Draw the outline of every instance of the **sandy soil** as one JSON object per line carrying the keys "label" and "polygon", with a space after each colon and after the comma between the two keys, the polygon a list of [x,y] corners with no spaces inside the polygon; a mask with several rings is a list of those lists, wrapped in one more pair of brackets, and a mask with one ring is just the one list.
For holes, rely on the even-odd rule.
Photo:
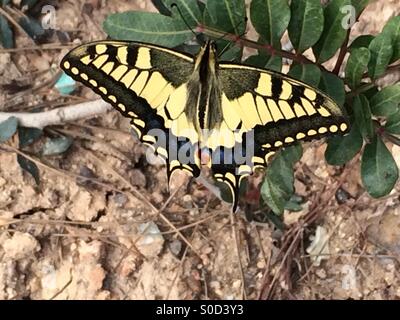
{"label": "sandy soil", "polygon": [[[271,224],[249,223],[241,213],[235,217],[235,228],[232,228],[229,207],[218,200],[202,186],[180,174],[173,181],[170,194],[167,189],[165,168],[161,165],[148,165],[144,148],[128,134],[128,121],[113,111],[105,115],[61,127],[76,139],[70,150],[62,155],[42,158],[40,167],[41,185],[36,187],[32,177],[22,172],[17,163],[15,153],[0,150],[0,299],[233,299],[266,297],[280,299],[400,299],[399,255],[400,251],[400,216],[398,187],[385,199],[373,200],[362,190],[359,172],[359,158],[353,160],[344,168],[329,167],[324,160],[325,143],[317,142],[305,145],[303,158],[296,168],[296,192],[306,200],[302,211],[294,213],[285,212],[284,219],[289,228],[297,226],[298,233],[293,237],[301,243],[291,255],[290,266],[281,262],[288,257],[280,249],[286,238]],[[147,1],[82,1],[59,1],[57,12],[57,26],[68,33],[76,43],[105,38],[100,25],[108,13],[137,9],[154,10]],[[22,51],[0,54],[0,80],[3,85],[14,81],[36,85],[51,80],[60,60],[68,49],[59,50]],[[36,106],[54,107],[96,97],[88,89],[79,87],[74,98],[61,97],[50,85],[40,89],[11,94],[0,90],[0,106],[5,110],[32,110]],[[352,35],[378,32],[390,17],[400,13],[400,3],[396,0],[382,0],[373,2],[356,26]],[[302,218],[313,212],[319,216],[314,224],[298,228]],[[32,43],[22,34],[17,36],[17,47],[22,48]],[[26,151],[37,152],[47,139],[42,138]],[[400,165],[400,147],[390,146]],[[17,137],[7,144],[16,147]],[[316,258],[321,249],[324,255]],[[158,211],[168,201],[168,206]]]}

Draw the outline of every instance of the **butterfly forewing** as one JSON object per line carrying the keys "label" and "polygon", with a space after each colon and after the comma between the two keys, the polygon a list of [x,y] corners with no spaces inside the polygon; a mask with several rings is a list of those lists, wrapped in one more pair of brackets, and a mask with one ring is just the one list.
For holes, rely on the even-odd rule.
{"label": "butterfly forewing", "polygon": [[130,118],[132,127],[141,141],[153,147],[158,154],[165,158],[168,164],[168,171],[169,175],[176,169],[185,169],[197,177],[200,172],[199,165],[196,157],[188,152],[184,163],[178,159],[182,146],[193,149],[197,138],[195,134],[187,135],[180,135],[188,126],[184,109],[187,98],[187,83],[193,72],[194,62],[192,57],[169,49],[141,43],[114,41],[101,41],[83,45],[74,49],[66,55],[62,61],[61,66],[67,74],[91,88],[126,117]]}

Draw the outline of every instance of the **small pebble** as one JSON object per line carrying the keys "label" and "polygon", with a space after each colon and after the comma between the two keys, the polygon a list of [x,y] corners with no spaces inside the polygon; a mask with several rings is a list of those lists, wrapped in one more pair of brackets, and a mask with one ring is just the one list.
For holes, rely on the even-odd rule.
{"label": "small pebble", "polygon": [[182,244],[181,241],[177,240],[173,240],[169,245],[169,247],[172,253],[176,256],[178,256],[180,253],[182,248]]}

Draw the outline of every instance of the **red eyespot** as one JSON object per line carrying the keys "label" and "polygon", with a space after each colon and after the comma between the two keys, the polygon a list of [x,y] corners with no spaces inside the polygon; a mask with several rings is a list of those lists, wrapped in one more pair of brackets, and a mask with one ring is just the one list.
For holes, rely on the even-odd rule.
{"label": "red eyespot", "polygon": [[201,24],[197,25],[196,30],[195,28],[196,32],[203,33],[204,33],[205,27],[204,29],[204,25]]}

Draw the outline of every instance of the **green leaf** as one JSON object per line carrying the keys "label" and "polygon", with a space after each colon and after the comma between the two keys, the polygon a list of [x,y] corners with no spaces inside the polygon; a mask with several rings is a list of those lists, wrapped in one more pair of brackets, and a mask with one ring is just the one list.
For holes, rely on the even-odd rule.
{"label": "green leaf", "polygon": [[361,134],[366,141],[370,141],[370,140],[375,134],[372,120],[372,116],[370,108],[368,99],[363,95],[359,95],[354,98],[352,108],[354,112],[355,120],[361,133]]}
{"label": "green leaf", "polygon": [[207,26],[215,27],[221,30],[238,35],[242,35],[246,28],[245,17],[246,15],[245,4],[244,0],[207,0],[206,7],[205,22]]}
{"label": "green leaf", "polygon": [[321,36],[319,40],[313,48],[314,54],[316,55],[318,63],[322,63],[330,59],[342,45],[346,38],[347,31],[342,25],[343,21],[346,21],[347,13],[340,10],[347,5],[351,5],[351,0],[333,0],[324,8],[324,28]]}
{"label": "green leaf", "polygon": [[371,35],[362,35],[353,40],[353,41],[349,47],[349,51],[351,52],[355,49],[362,48],[368,48],[371,42],[375,37]]}
{"label": "green leaf", "polygon": [[17,157],[17,161],[20,167],[24,170],[31,174],[34,179],[36,184],[39,185],[40,183],[39,169],[38,168],[35,163],[28,159],[18,154]]}
{"label": "green leaf", "polygon": [[174,49],[179,50],[179,51],[188,53],[194,56],[194,55],[198,54],[199,51],[201,47],[199,44],[195,43],[184,43],[180,45],[174,47]]}
{"label": "green leaf", "polygon": [[325,157],[328,164],[333,165],[340,166],[345,164],[353,158],[361,149],[363,144],[363,140],[358,127],[354,122],[348,135],[342,136],[333,136],[328,139],[328,143],[327,148],[325,152]]}
{"label": "green leaf", "polygon": [[392,43],[392,39],[390,35],[385,33],[381,33],[372,40],[369,46],[369,49],[371,53],[371,57],[370,61],[368,65],[368,72],[372,79],[375,79],[380,76],[383,75],[392,57],[393,53]]}
{"label": "green leaf", "polygon": [[283,231],[285,230],[285,225],[283,221],[283,217],[282,216],[278,216],[269,210],[268,212],[264,212],[266,219],[268,219],[278,230]]}
{"label": "green leaf", "polygon": [[321,79],[321,71],[319,67],[313,64],[292,64],[292,66],[288,74],[294,78],[302,81],[315,87],[318,87],[319,84]]}
{"label": "green leaf", "polygon": [[292,166],[302,158],[303,152],[302,145],[298,143],[295,144],[289,147],[284,148],[281,152],[280,155],[286,162],[286,163],[290,163]]}
{"label": "green leaf", "polygon": [[278,56],[269,56],[265,54],[261,53],[261,54],[251,56],[244,61],[244,63],[249,65],[276,71],[281,73],[282,65],[282,58]]}
{"label": "green leaf", "polygon": [[362,77],[364,73],[367,69],[370,58],[370,51],[366,48],[357,48],[359,49],[354,49],[351,53],[347,63],[345,72],[346,76],[346,81],[351,88],[354,89],[358,87],[361,82]]}
{"label": "green leaf", "polygon": [[148,42],[155,44],[171,47],[175,47],[194,36],[182,20],[176,19],[156,13],[131,11],[129,12],[118,13],[109,15],[104,22],[103,27],[105,31],[111,38],[119,40],[126,40]]}
{"label": "green leaf", "polygon": [[372,97],[370,101],[371,110],[374,115],[381,116],[388,116],[397,112],[400,101],[400,83],[390,86],[384,88]]}
{"label": "green leaf", "polygon": [[335,100],[338,105],[343,106],[345,101],[345,89],[343,81],[339,77],[332,73],[323,71],[321,77],[321,82],[320,80],[319,88],[326,93]]}
{"label": "green leaf", "polygon": [[280,46],[280,41],[284,32],[287,28],[290,20],[290,9],[287,0],[252,0],[250,7],[250,18],[255,29],[265,42],[275,47]]}
{"label": "green leaf", "polygon": [[367,100],[371,100],[373,96],[377,94],[379,92],[378,87],[374,86],[373,87],[368,89],[369,90],[364,91],[363,94],[369,99]]}
{"label": "green leaf", "polygon": [[268,168],[264,181],[261,188],[261,194],[262,198],[275,214],[282,214],[286,204],[290,199],[294,192],[294,180],[293,165],[302,157],[302,150],[301,145],[298,144],[287,148],[281,151],[274,159]]}
{"label": "green leaf", "polygon": [[[177,8],[178,7],[183,17],[188,24],[192,27],[198,26],[202,21],[202,13],[199,8],[197,0],[164,0],[163,2],[166,7],[171,11],[172,17],[183,20]],[[176,7],[170,7],[174,2],[178,6]]]}
{"label": "green leaf", "polygon": [[320,0],[303,0],[301,1],[292,1],[290,6],[291,10],[291,19],[288,27],[289,37],[297,53],[301,53],[315,44],[319,39],[323,30],[324,20],[323,11]]}
{"label": "green leaf", "polygon": [[399,109],[396,113],[388,117],[385,126],[385,130],[390,133],[398,135],[399,133],[400,135],[400,111]]}
{"label": "green leaf", "polygon": [[387,101],[386,103],[382,104],[381,104],[379,108],[375,108],[371,109],[372,113],[376,116],[384,117],[388,117],[392,115],[398,111],[399,110],[398,105],[399,104],[392,101]]}
{"label": "green leaf", "polygon": [[8,23],[7,19],[4,16],[0,15],[0,43],[3,47],[7,49],[15,47],[14,46],[14,37],[13,32],[11,28]]}
{"label": "green leaf", "polygon": [[380,105],[379,108],[371,108],[371,111],[375,116],[380,117],[387,117],[392,115],[397,112],[398,108],[398,104],[397,102],[389,101],[385,103]]}
{"label": "green leaf", "polygon": [[235,43],[231,43],[233,42],[227,44],[229,47],[229,49],[225,50],[221,56],[219,58],[220,61],[228,61],[240,63],[243,51],[243,47],[235,45]]}
{"label": "green leaf", "polygon": [[[287,191],[281,189],[270,180],[266,178],[263,183],[261,189],[261,194],[264,200],[275,214],[282,214],[284,210],[285,205],[288,200],[289,194]],[[288,191],[291,193],[294,191]]]}
{"label": "green leaf", "polygon": [[67,151],[72,144],[73,140],[72,138],[64,136],[60,136],[52,139],[47,140],[42,149],[42,155],[47,156],[56,155],[61,154]]}
{"label": "green leaf", "polygon": [[41,129],[36,128],[22,127],[18,127],[19,145],[20,149],[31,144],[35,142],[42,136],[43,132]]}
{"label": "green leaf", "polygon": [[[231,190],[227,184],[216,180],[214,180],[214,182],[215,186],[219,189],[220,193],[221,199],[226,202],[231,203],[233,202],[232,194]],[[246,190],[248,190],[248,184],[247,179],[243,179],[241,183],[240,182],[239,193],[239,197],[240,197],[245,194]]]}
{"label": "green leaf", "polygon": [[393,53],[390,63],[392,63],[399,59],[400,59],[400,16],[395,16],[390,19],[385,26],[382,32],[386,34],[391,37],[392,41]]}
{"label": "green leaf", "polygon": [[0,123],[0,143],[2,143],[6,141],[12,137],[15,133],[17,130],[18,125],[18,121],[17,118],[13,117],[9,117],[8,119]]}
{"label": "green leaf", "polygon": [[293,195],[292,195],[288,202],[285,204],[285,208],[284,209],[289,211],[296,212],[300,211],[304,208],[302,206],[303,198],[295,194]]}
{"label": "green leaf", "polygon": [[365,147],[361,163],[361,173],[362,181],[367,191],[372,197],[377,198],[382,197],[390,193],[398,179],[398,168],[393,157],[379,136],[375,136],[372,142]]}

